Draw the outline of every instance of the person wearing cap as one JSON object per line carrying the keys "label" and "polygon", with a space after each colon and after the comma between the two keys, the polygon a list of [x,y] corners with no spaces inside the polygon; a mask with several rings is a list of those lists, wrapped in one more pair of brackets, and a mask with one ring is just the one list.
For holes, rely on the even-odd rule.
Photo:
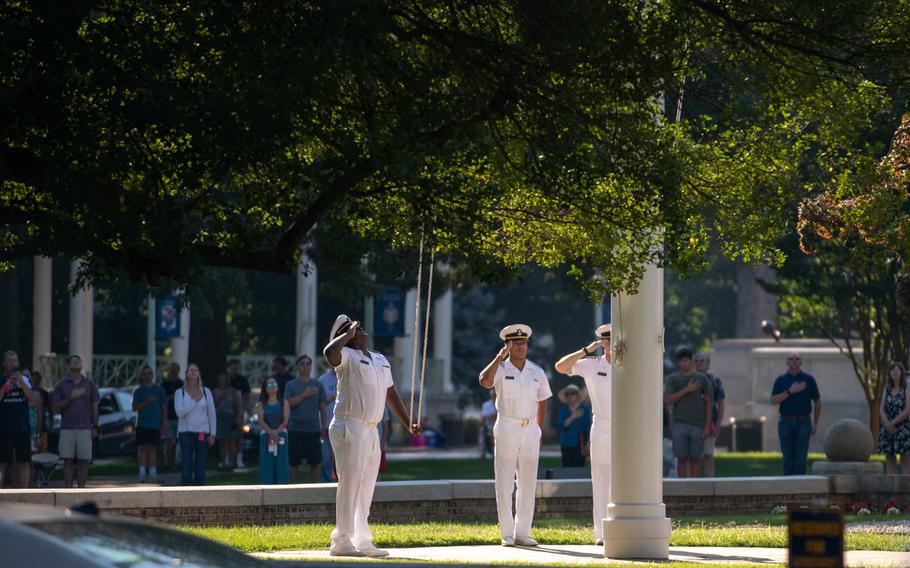
{"label": "person wearing cap", "polygon": [[584,392],[576,385],[570,384],[559,391],[557,396],[562,404],[558,410],[557,425],[560,431],[560,439],[561,461],[563,467],[584,467],[586,461],[588,445],[588,438],[591,420],[591,412],[584,403]]}
{"label": "person wearing cap", "polygon": [[[571,376],[581,376],[585,381],[586,389],[591,401],[593,414],[590,437],[590,450],[592,481],[593,513],[593,521],[596,545],[603,545],[603,521],[607,516],[608,506],[611,501],[611,423],[612,370],[611,363],[611,324],[604,324],[595,329],[594,334],[597,339],[578,350],[568,354],[559,360],[555,366],[557,372]],[[598,349],[604,350],[601,356],[595,356]]]}
{"label": "person wearing cap", "polygon": [[664,381],[664,405],[672,405],[672,422],[671,429],[674,453],[678,462],[679,478],[698,477],[698,464],[704,452],[704,441],[712,432],[711,420],[712,400],[712,390],[707,376],[694,370],[693,351],[687,347],[680,347],[676,352],[676,360],[680,371],[671,374]]}
{"label": "person wearing cap", "polygon": [[386,357],[367,348],[367,334],[358,322],[342,314],[337,317],[330,332],[330,341],[322,351],[327,361],[336,371],[338,382],[334,415],[329,426],[329,435],[335,455],[338,480],[336,499],[336,526],[332,532],[330,554],[334,556],[357,556],[384,557],[389,553],[374,546],[368,523],[368,516],[379,468],[381,453],[379,437],[376,426],[382,419],[385,406],[406,425],[412,436],[420,433],[419,425],[413,423],[393,383],[390,364]]}
{"label": "person wearing cap", "polygon": [[[529,536],[534,512],[537,472],[540,448],[541,429],[546,417],[547,401],[552,395],[547,376],[541,367],[527,358],[528,340],[532,333],[531,327],[523,324],[513,324],[502,329],[499,336],[505,343],[494,358],[480,373],[479,381],[482,386],[495,389],[497,394],[496,402],[497,416],[493,430],[495,487],[498,517],[502,546],[537,546],[537,542]],[[518,478],[514,514],[512,508],[512,492]]]}

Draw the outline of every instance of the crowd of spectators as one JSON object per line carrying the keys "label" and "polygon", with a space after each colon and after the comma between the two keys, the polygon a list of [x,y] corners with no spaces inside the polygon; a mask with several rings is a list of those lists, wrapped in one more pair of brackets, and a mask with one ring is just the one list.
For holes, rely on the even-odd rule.
{"label": "crowd of spectators", "polygon": [[[286,359],[280,356],[273,358],[270,375],[264,380],[259,399],[252,407],[250,382],[241,373],[240,360],[233,359],[227,362],[226,371],[216,375],[217,385],[213,390],[206,386],[198,366],[190,363],[183,377],[178,363],[170,362],[160,382],[155,380],[154,370],[147,365],[140,371],[140,383],[132,391],[132,409],[135,413],[134,431],[139,482],[161,483],[159,468],[179,472],[182,485],[204,485],[210,452],[217,452],[217,471],[244,470],[244,436],[253,424],[258,432],[260,477],[261,483],[298,483],[298,468],[305,462],[309,469],[304,482],[335,481],[334,460],[327,433],[337,389],[337,379],[332,368],[318,379],[311,376],[313,358],[303,354],[294,362],[294,374],[289,371]],[[65,487],[85,487],[99,436],[99,387],[83,374],[82,359],[75,354],[66,359],[67,374],[54,384],[50,392],[43,387],[41,374],[20,367],[18,354],[10,350],[3,354],[0,393],[0,486],[27,487],[37,485],[32,460],[33,453],[62,458]],[[56,447],[49,448],[48,434],[54,428],[55,415],[59,415],[59,435]]]}

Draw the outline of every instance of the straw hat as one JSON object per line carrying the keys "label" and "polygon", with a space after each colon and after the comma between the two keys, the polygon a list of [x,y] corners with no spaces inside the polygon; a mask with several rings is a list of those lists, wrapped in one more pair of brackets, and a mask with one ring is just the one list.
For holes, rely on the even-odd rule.
{"label": "straw hat", "polygon": [[587,393],[585,389],[581,388],[574,384],[569,384],[558,392],[558,397],[560,401],[564,404],[568,404],[567,397],[568,392],[577,392],[579,395],[579,402],[585,402],[587,399]]}

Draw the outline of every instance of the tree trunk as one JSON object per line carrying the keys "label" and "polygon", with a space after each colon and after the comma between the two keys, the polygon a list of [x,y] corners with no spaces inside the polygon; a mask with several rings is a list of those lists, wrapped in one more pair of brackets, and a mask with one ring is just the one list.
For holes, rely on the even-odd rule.
{"label": "tree trunk", "polygon": [[759,280],[772,284],[776,279],[776,273],[767,265],[762,265],[755,267],[749,264],[741,263],[736,265],[736,280],[737,284],[736,307],[736,325],[735,332],[737,338],[759,338],[764,337],[761,324],[762,320],[777,321],[778,317],[778,297],[768,292],[759,284]]}
{"label": "tree trunk", "polygon": [[873,440],[873,453],[877,453],[878,449],[880,428],[880,416],[879,412],[881,400],[881,393],[879,393],[875,400],[867,400],[869,407],[869,426],[872,432]]}
{"label": "tree trunk", "polygon": [[217,384],[217,374],[226,371],[227,341],[226,301],[218,294],[213,294],[208,297],[211,308],[211,318],[203,317],[196,311],[190,310],[191,318],[189,356],[189,361],[198,365],[205,385],[213,389]]}

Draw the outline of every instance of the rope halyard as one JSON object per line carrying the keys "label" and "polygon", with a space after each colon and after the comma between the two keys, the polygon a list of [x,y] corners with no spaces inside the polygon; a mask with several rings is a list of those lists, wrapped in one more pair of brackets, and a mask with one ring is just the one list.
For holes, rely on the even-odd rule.
{"label": "rope halyard", "polygon": [[[417,421],[415,422],[415,426],[419,424],[423,409],[425,375],[428,344],[428,336],[431,307],[433,277],[435,258],[435,250],[431,249],[431,253],[428,278],[428,283],[426,303],[426,312],[424,328],[423,347],[420,380],[420,389],[418,397]],[[412,421],[414,421],[414,415],[412,414]]]}
{"label": "rope halyard", "polygon": [[417,277],[417,295],[415,303],[415,313],[412,349],[412,356],[409,405],[408,410],[413,423],[414,400],[416,381],[417,348],[417,339],[419,332],[422,282],[423,262],[423,253],[425,241],[425,235],[422,228],[419,249],[419,257]]}

